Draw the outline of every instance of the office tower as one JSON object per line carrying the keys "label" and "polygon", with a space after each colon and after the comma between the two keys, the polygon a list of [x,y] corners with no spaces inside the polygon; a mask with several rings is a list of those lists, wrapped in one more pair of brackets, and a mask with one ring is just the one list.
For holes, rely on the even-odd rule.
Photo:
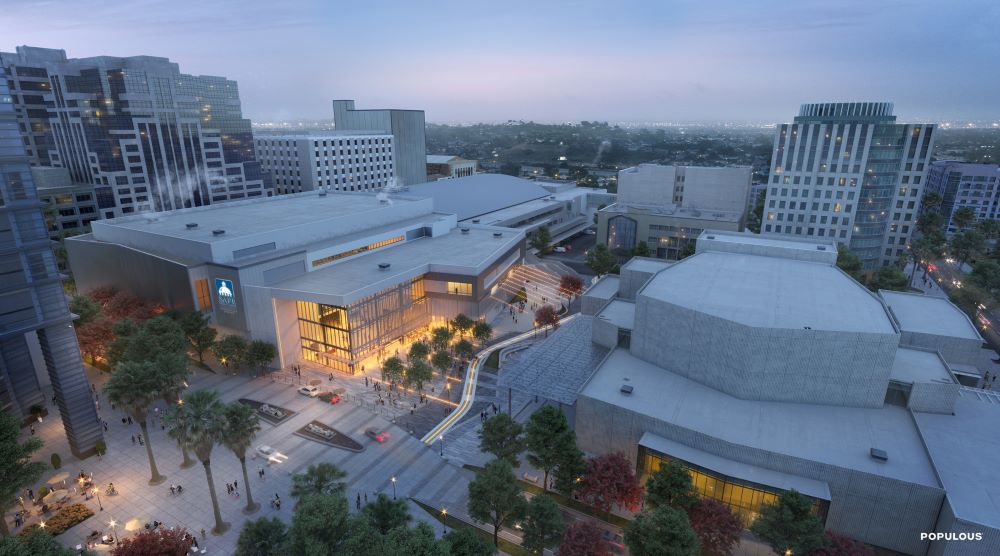
{"label": "office tower", "polygon": [[892,103],[877,102],[803,104],[794,122],[777,126],[762,232],[814,238],[827,238],[850,247],[863,261],[864,269],[871,270],[892,262],[905,251],[913,231],[935,136],[933,124],[901,124],[896,122]]}
{"label": "office tower", "polygon": [[924,195],[933,192],[938,193],[942,198],[941,212],[946,218],[946,228],[949,234],[959,231],[952,221],[953,214],[958,208],[968,207],[974,212],[976,221],[991,219],[1000,219],[1000,164],[975,164],[956,161],[936,161],[930,165],[927,185]]}
{"label": "office tower", "polygon": [[393,136],[389,134],[374,134],[363,132],[340,132],[313,136],[297,135],[258,135],[255,139],[258,159],[263,170],[270,174],[278,193],[295,193],[323,188],[346,191],[362,191],[381,188],[392,185],[395,174],[393,144]]}
{"label": "office tower", "polygon": [[[37,196],[13,103],[6,79],[0,79],[0,278],[0,408],[17,416],[30,416],[32,405],[46,406],[43,388],[47,381],[51,384],[72,452],[80,457],[92,453],[102,433],[83,366],[66,300],[42,214],[42,205]],[[35,368],[47,368],[47,377]]]}
{"label": "office tower", "polygon": [[427,181],[426,162],[425,119],[424,112],[420,110],[378,109],[355,110],[354,100],[333,100],[334,126],[339,131],[363,131],[388,133],[393,136],[396,175],[399,185],[410,185]]}
{"label": "office tower", "polygon": [[237,84],[222,77],[182,75],[177,64],[163,58],[146,56],[118,57],[67,58],[64,51],[22,46],[14,53],[0,53],[0,66],[7,67],[19,123],[26,134],[33,164],[67,168],[73,181],[93,185],[102,218],[140,212],[171,210],[230,200],[268,195],[254,153],[250,122],[242,118]]}

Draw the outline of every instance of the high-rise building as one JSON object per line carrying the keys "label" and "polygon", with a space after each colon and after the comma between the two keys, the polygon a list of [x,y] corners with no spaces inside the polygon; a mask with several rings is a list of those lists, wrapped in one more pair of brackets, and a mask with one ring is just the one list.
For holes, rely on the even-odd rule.
{"label": "high-rise building", "polygon": [[[26,153],[7,79],[0,79],[0,278],[0,409],[19,416],[30,416],[32,406],[46,406],[44,387],[51,385],[73,453],[81,457],[92,452],[103,435],[83,366],[72,322],[42,213],[43,204],[39,201],[30,170],[30,158]],[[0,67],[0,78],[5,72]]]}
{"label": "high-rise building", "polygon": [[762,232],[814,238],[832,239],[847,246],[861,258],[865,269],[870,270],[888,264],[905,252],[916,223],[916,217],[935,138],[933,124],[897,124],[892,103],[881,102],[803,104],[794,122],[777,126]]}
{"label": "high-rise building", "polygon": [[357,110],[353,100],[332,100],[335,128],[339,131],[363,131],[388,133],[393,136],[396,177],[400,185],[410,185],[427,182],[426,161],[425,117],[422,110],[372,109]]}
{"label": "high-rise building", "polygon": [[5,67],[20,126],[34,165],[48,165],[68,168],[73,182],[93,185],[101,217],[201,206],[223,201],[269,195],[254,154],[250,121],[242,117],[237,84],[222,77],[182,75],[177,64],[165,58],[151,56],[67,58],[64,50],[20,46],[15,53],[0,53],[0,66]]}
{"label": "high-rise building", "polygon": [[313,136],[299,135],[265,135],[256,137],[257,155],[263,170],[269,173],[277,191],[281,193],[293,193],[314,190],[318,188],[346,191],[362,191],[382,188],[391,185],[395,176],[393,138],[392,134],[375,134],[363,132],[340,132]]}
{"label": "high-rise building", "polygon": [[975,164],[956,161],[936,161],[930,165],[925,195],[932,192],[938,193],[942,199],[941,210],[946,219],[946,228],[949,234],[959,230],[952,222],[952,217],[957,209],[965,207],[972,209],[975,215],[975,221],[991,219],[995,220],[1000,219],[1000,164]]}

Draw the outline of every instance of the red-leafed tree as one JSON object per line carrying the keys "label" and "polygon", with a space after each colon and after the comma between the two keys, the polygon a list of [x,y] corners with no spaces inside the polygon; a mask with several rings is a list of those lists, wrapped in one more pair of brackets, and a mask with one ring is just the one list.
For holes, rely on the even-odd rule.
{"label": "red-leafed tree", "polygon": [[827,545],[822,548],[812,551],[809,556],[873,556],[874,552],[871,548],[860,541],[830,531],[826,531],[825,536]]}
{"label": "red-leafed tree", "polygon": [[113,321],[118,321],[126,318],[137,321],[147,320],[154,315],[152,306],[131,292],[119,291],[103,305],[104,313]]}
{"label": "red-leafed tree", "polygon": [[107,304],[107,303],[118,292],[113,287],[105,286],[90,290],[86,295],[103,307]]}
{"label": "red-leafed tree", "polygon": [[691,527],[699,539],[702,554],[706,556],[729,556],[738,542],[742,528],[733,512],[725,505],[713,499],[702,498],[687,511]]}
{"label": "red-leafed tree", "polygon": [[76,328],[76,333],[82,354],[90,360],[92,364],[96,363],[97,358],[104,356],[108,345],[114,338],[112,322],[102,315],[98,317],[83,325]]}
{"label": "red-leafed tree", "polygon": [[571,298],[581,294],[583,290],[583,283],[581,279],[574,275],[567,274],[560,277],[559,293],[564,297]]}
{"label": "red-leafed tree", "polygon": [[559,325],[559,317],[554,307],[548,305],[544,305],[535,311],[535,324],[539,327],[543,327],[551,325],[553,329],[557,329]]}
{"label": "red-leafed tree", "polygon": [[608,553],[610,548],[602,536],[602,529],[590,521],[578,521],[571,524],[566,528],[560,545],[557,551],[557,556],[602,556]]}
{"label": "red-leafed tree", "polygon": [[618,452],[587,459],[586,470],[582,478],[579,494],[584,501],[604,511],[609,511],[615,505],[634,511],[638,509],[642,501],[643,489],[632,469],[632,465],[622,453]]}
{"label": "red-leafed tree", "polygon": [[191,536],[183,529],[161,529],[143,531],[129,538],[123,539],[120,545],[114,548],[111,552],[112,556],[184,556],[188,554],[192,545]]}

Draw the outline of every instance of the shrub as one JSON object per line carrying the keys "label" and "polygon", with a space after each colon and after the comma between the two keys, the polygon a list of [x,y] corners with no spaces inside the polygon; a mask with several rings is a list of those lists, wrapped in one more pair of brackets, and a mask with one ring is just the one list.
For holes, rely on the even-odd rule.
{"label": "shrub", "polygon": [[39,488],[37,495],[38,499],[43,498],[50,492],[48,488],[44,486],[43,486]]}
{"label": "shrub", "polygon": [[97,452],[97,453],[102,455],[105,454],[107,449],[105,441],[101,440],[100,440],[95,444],[95,448]]}
{"label": "shrub", "polygon": [[[83,504],[74,504],[61,509],[50,519],[46,521],[46,526],[43,530],[49,534],[54,536],[59,535],[78,524],[93,516],[94,512],[90,508]],[[21,531],[18,535],[21,536],[26,535],[30,531],[41,529],[38,524],[32,524]]]}
{"label": "shrub", "polygon": [[53,453],[50,458],[51,464],[54,469],[59,469],[61,466],[61,458],[58,453]]}

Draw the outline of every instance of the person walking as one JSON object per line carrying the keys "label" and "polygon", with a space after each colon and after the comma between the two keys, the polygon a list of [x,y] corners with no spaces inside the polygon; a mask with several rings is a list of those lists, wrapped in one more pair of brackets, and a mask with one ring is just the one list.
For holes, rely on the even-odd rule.
{"label": "person walking", "polygon": [[31,436],[34,436],[36,431],[35,430],[34,425],[30,426],[30,432]]}
{"label": "person walking", "polygon": [[356,509],[359,510],[360,510],[361,506],[361,495],[362,494],[358,493],[356,499]]}
{"label": "person walking", "polygon": [[132,444],[134,445],[136,444],[136,440],[135,435],[132,435],[131,438]]}

